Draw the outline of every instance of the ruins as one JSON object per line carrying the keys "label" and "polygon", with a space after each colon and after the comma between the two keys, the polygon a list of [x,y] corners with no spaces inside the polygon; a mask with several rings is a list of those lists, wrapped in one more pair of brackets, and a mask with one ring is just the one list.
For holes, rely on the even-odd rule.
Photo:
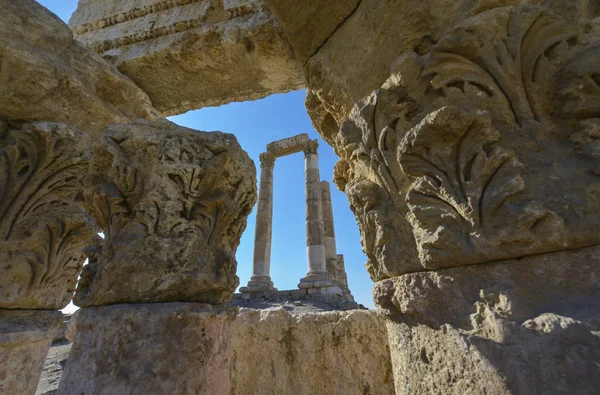
{"label": "ruins", "polygon": [[[337,255],[332,204],[328,181],[320,181],[318,158],[318,141],[309,139],[308,134],[301,134],[268,144],[267,151],[260,155],[261,168],[255,236],[253,274],[247,286],[240,289],[243,298],[251,298],[264,297],[277,290],[270,278],[273,205],[273,172],[276,158],[303,152],[305,156],[306,230],[308,271],[306,277],[301,279],[297,289],[289,294],[297,298],[315,294],[332,295],[327,300],[344,299],[354,302],[348,287],[343,255]],[[334,295],[344,296],[336,299]]]}
{"label": "ruins", "polygon": [[[600,385],[600,6],[595,0],[335,0],[81,0],[68,25],[34,0],[0,1],[0,394],[34,394],[46,354],[63,318],[59,311],[73,299],[80,307],[74,345],[57,394],[228,394],[306,393],[383,394],[447,393],[536,394],[596,393]],[[239,283],[235,254],[257,195],[255,165],[231,133],[193,131],[174,124],[163,117],[204,107],[257,98],[305,87],[306,109],[318,133],[339,157],[333,177],[356,216],[377,311],[293,312],[239,308],[229,304]],[[299,135],[270,145],[262,156],[253,276],[244,293],[275,293],[270,273],[273,165],[277,156],[305,152],[308,273],[293,292],[349,297],[342,258],[337,254],[328,184],[322,184],[315,141]]]}

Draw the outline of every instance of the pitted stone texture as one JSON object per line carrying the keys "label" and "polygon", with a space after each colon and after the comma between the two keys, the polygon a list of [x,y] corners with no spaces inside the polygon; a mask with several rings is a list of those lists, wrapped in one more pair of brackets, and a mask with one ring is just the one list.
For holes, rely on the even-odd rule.
{"label": "pitted stone texture", "polygon": [[265,310],[241,309],[232,326],[232,336],[233,360],[231,374],[233,394],[349,394],[394,394],[392,372],[384,322],[372,311],[355,310],[351,311],[303,314],[290,314],[283,307]]}
{"label": "pitted stone texture", "polygon": [[262,98],[273,93],[290,91],[305,86],[302,70],[272,13],[264,7],[262,0],[193,0],[186,1],[162,0],[123,1],[88,0],[80,2],[69,23],[75,33],[76,38],[108,59],[147,92],[157,108],[168,116],[203,107]]}
{"label": "pitted stone texture", "polygon": [[51,343],[62,322],[62,314],[57,311],[50,311],[4,310],[0,309],[0,394],[21,394],[25,395],[34,394],[42,371],[43,365]]}
{"label": "pitted stone texture", "polygon": [[600,360],[600,246],[522,258],[515,260],[404,275],[375,284],[374,295],[378,309],[387,319],[396,389],[399,394],[441,392],[453,394],[478,393],[511,394],[518,393],[594,393],[600,384],[599,367],[594,362]]}
{"label": "pitted stone texture", "polygon": [[[380,87],[390,74],[390,67],[397,57],[407,52],[415,52],[423,55],[428,53],[432,45],[441,40],[449,29],[467,18],[487,10],[503,6],[524,4],[528,5],[541,3],[541,0],[447,0],[425,1],[399,1],[361,0],[307,61],[304,66],[308,86],[306,106],[314,125],[326,141],[333,145],[333,137],[356,103]],[[286,33],[297,24],[297,16],[285,12],[286,2],[279,0],[268,0]],[[566,0],[556,5],[556,9],[572,8],[572,1]],[[290,41],[296,50],[296,40],[290,34]],[[318,28],[306,30],[313,31]]]}
{"label": "pitted stone texture", "polygon": [[208,302],[215,304],[225,303],[230,299],[239,282],[236,272],[235,253],[248,216],[256,200],[256,172],[253,162],[241,148],[233,135],[216,132],[201,132],[181,127],[167,121],[139,121],[131,125],[110,127],[102,136],[94,152],[84,195],[88,210],[102,228],[105,236],[103,244],[89,249],[90,263],[84,268],[74,301],[80,306],[126,303],[177,301]]}
{"label": "pitted stone texture", "polygon": [[79,313],[76,338],[58,390],[58,394],[139,394],[231,394],[230,365],[232,359],[231,352],[231,324],[235,316],[235,309],[190,303],[159,303],[123,305],[85,308]]}
{"label": "pitted stone texture", "polygon": [[73,40],[72,31],[60,19],[33,0],[14,1],[10,0],[0,0],[0,57],[2,61],[0,80],[0,119],[23,121],[47,121],[68,123],[96,136],[110,123],[127,123],[136,118],[154,119],[161,116],[152,106],[147,95],[114,67],[109,65],[98,55]]}
{"label": "pitted stone texture", "polygon": [[[600,244],[599,178],[597,141],[600,113],[598,84],[594,76],[600,75],[600,26],[593,7],[587,2],[557,0],[534,6],[497,7],[463,20],[427,46],[406,50],[393,64],[391,77],[376,91],[355,106],[339,131],[330,136],[341,159],[335,169],[335,181],[348,197],[361,229],[363,248],[368,258],[367,268],[375,281],[411,272],[474,264]],[[420,20],[419,9],[444,2],[425,2],[406,15]],[[410,30],[403,42],[411,40]],[[413,2],[398,2],[404,7]]]}
{"label": "pitted stone texture", "polygon": [[98,238],[93,221],[75,202],[83,187],[81,182],[87,173],[90,151],[90,139],[88,135],[68,125],[43,122],[15,126],[0,120],[0,308],[25,309],[62,309],[71,301],[80,270],[85,260],[84,248]]}
{"label": "pitted stone texture", "polygon": [[319,0],[305,0],[301,1],[289,0],[264,0],[266,6],[270,9],[281,24],[282,29],[292,46],[300,63],[305,64],[308,59],[317,52],[326,41],[345,21],[354,11],[362,0],[323,1]]}

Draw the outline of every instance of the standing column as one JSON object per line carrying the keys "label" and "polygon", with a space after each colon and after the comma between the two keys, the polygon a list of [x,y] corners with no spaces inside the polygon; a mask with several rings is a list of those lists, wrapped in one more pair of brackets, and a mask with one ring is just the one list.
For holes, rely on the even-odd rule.
{"label": "standing column", "polygon": [[330,189],[330,184],[326,181],[321,181],[322,211],[324,230],[324,237],[326,256],[326,269],[331,279],[338,283],[336,259],[337,259],[336,243],[334,225],[333,213]]}
{"label": "standing column", "polygon": [[317,152],[318,146],[318,140],[309,141],[305,149],[305,177],[306,211],[307,251],[308,265],[308,272],[306,277],[300,280],[299,288],[309,289],[322,288],[330,288],[330,292],[341,291],[338,287],[334,287],[334,283],[328,275],[326,263],[326,253],[324,229],[322,206],[321,186]]}
{"label": "standing column", "polygon": [[270,152],[260,154],[261,172],[255,233],[255,238],[253,264],[253,274],[247,286],[240,289],[241,293],[256,292],[266,292],[276,290],[270,276],[270,264],[271,250],[272,228],[273,196],[273,174],[276,155]]}
{"label": "standing column", "polygon": [[342,289],[344,295],[348,296],[350,300],[354,300],[350,293],[348,286],[347,277],[345,269],[344,258],[343,254],[337,254],[335,231],[330,186],[329,181],[321,181],[322,210],[324,226],[324,236],[326,251],[326,262],[327,272],[336,285]]}

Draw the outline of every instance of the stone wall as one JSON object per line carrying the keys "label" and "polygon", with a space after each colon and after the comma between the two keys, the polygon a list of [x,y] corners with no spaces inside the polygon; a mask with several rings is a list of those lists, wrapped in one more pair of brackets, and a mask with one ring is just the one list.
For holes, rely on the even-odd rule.
{"label": "stone wall", "polygon": [[394,392],[393,381],[384,321],[372,311],[355,310],[343,312],[292,314],[281,308],[263,310],[241,309],[232,326],[232,394],[343,394],[347,395],[372,394],[390,394]]}
{"label": "stone wall", "polygon": [[[211,307],[205,305],[174,303],[176,304],[122,305],[82,309],[76,324],[79,340],[73,347],[59,393],[70,394],[76,389],[92,391],[101,387],[106,394],[128,393],[133,389],[142,391],[134,384],[144,382],[149,393],[161,393],[169,389],[191,394],[202,388],[219,388],[223,394],[343,394],[352,395],[379,394],[386,395],[394,392],[392,369],[384,320],[373,311],[357,310],[342,312],[291,312],[282,307],[261,310]],[[162,362],[152,364],[161,379],[136,368],[136,364],[150,359],[152,355]],[[204,349],[211,349],[212,360],[205,364],[202,354]],[[98,371],[92,376],[81,372],[93,364]],[[197,378],[202,369],[208,369],[210,378],[204,379]],[[179,372],[186,380],[167,374],[166,370]],[[96,331],[101,331],[103,342],[95,341]],[[143,344],[134,341],[141,333],[144,338]],[[123,330],[118,332],[113,330],[117,324]],[[122,349],[121,344],[129,344],[128,348]]]}

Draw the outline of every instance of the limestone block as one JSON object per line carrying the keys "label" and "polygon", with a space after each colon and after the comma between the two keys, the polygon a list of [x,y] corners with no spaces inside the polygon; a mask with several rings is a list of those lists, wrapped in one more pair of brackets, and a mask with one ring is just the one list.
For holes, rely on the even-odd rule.
{"label": "limestone block", "polygon": [[229,367],[231,359],[231,323],[235,316],[235,309],[191,303],[155,303],[82,308],[77,323],[77,335],[58,390],[58,394],[147,394],[228,394],[231,390]]}
{"label": "limestone block", "polygon": [[395,62],[392,75],[380,88],[355,106],[333,140],[341,161],[336,165],[335,181],[346,193],[359,223],[370,276],[377,280],[417,271],[488,262],[593,245],[600,243],[600,185],[597,143],[600,113],[598,84],[594,77],[600,73],[599,53],[600,29],[588,2],[556,1],[537,6],[497,7],[467,19],[424,48],[406,51]]}
{"label": "limestone block", "polygon": [[343,312],[292,314],[282,308],[255,310],[242,308],[232,326],[232,394],[349,394],[394,394],[392,373],[384,323],[373,311],[358,310]]}
{"label": "limestone block", "polygon": [[289,0],[265,0],[266,6],[272,11],[279,22],[283,31],[290,42],[299,61],[303,64],[314,54],[318,51],[325,42],[354,11],[362,0],[325,1],[319,0],[305,0],[301,1]]}
{"label": "limestone block", "polygon": [[304,86],[303,72],[272,13],[264,7],[262,0],[226,1],[216,0],[164,1],[152,0],[120,1],[88,0],[80,2],[69,23],[77,39],[109,60],[147,92],[155,106],[166,115],[172,115],[207,106],[214,106],[236,101],[254,100],[275,93],[298,89]]}
{"label": "limestone block", "polygon": [[431,272],[413,273],[377,283],[374,289],[374,296],[380,312],[387,317],[396,389],[399,394],[441,392],[451,394],[480,393],[507,394],[541,394],[594,393],[600,385],[599,366],[595,363],[600,357],[600,246],[586,248],[487,264],[453,268]]}
{"label": "limestone block", "polygon": [[54,336],[62,323],[62,315],[59,311],[7,310],[0,309],[0,394],[13,394],[26,395],[35,394],[36,389],[47,353]]}
{"label": "limestone block", "polygon": [[89,211],[103,230],[105,237],[103,243],[90,249],[90,263],[84,268],[74,301],[80,306],[126,303],[181,301],[223,303],[229,301],[239,282],[236,272],[235,253],[248,216],[256,200],[256,170],[252,161],[240,147],[233,135],[216,132],[200,132],[164,121],[138,121],[129,125],[115,125],[105,131],[95,149],[84,193],[85,203]]}
{"label": "limestone block", "polygon": [[21,125],[14,125],[0,121],[0,308],[27,309],[62,309],[71,300],[79,274],[85,258],[84,248],[98,238],[94,223],[74,201],[83,188],[81,182],[87,172],[90,152],[90,139],[88,135],[68,125],[43,122]]}
{"label": "limestone block", "polygon": [[10,0],[0,0],[0,57],[2,61],[0,80],[0,119],[11,120],[64,122],[75,126],[93,135],[98,135],[109,123],[126,123],[136,118],[155,119],[161,115],[152,107],[149,97],[130,80],[104,61],[100,56],[73,40],[72,31],[60,19],[33,0],[14,1]]}

